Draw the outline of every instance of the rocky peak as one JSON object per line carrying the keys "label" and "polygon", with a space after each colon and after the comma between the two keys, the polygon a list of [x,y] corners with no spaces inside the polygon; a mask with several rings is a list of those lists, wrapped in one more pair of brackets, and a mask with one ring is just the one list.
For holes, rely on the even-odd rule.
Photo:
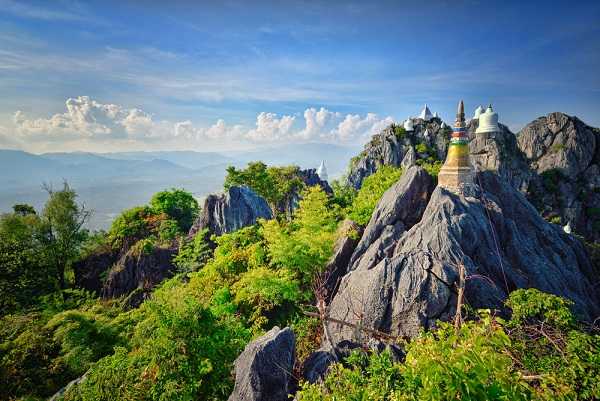
{"label": "rocky peak", "polygon": [[347,179],[349,184],[357,189],[361,187],[363,180],[377,171],[378,167],[382,165],[400,166],[407,152],[418,144],[423,143],[436,150],[437,156],[441,159],[445,158],[450,130],[447,126],[442,128],[442,120],[436,117],[428,121],[418,118],[413,120],[414,131],[406,131],[399,125],[392,124],[374,136],[370,142],[366,144],[361,154],[352,160]]}
{"label": "rocky peak", "polygon": [[[476,181],[482,185],[473,196],[460,196],[439,187],[434,190],[421,219],[394,241],[393,250],[385,253],[379,262],[365,257],[353,264],[351,271],[343,277],[337,293],[330,305],[331,317],[397,335],[414,336],[423,327],[432,327],[437,319],[448,320],[454,315],[456,302],[455,290],[458,276],[458,265],[463,264],[467,274],[466,298],[472,307],[500,309],[509,292],[519,288],[532,287],[574,300],[578,313],[585,319],[590,319],[600,314],[600,297],[598,293],[598,281],[583,247],[575,237],[564,233],[560,227],[546,222],[536,211],[523,195],[492,172],[477,173]],[[343,340],[357,340],[355,331],[341,325],[329,324],[335,343]],[[382,210],[391,199],[383,197],[376,209]],[[377,218],[383,226],[390,217],[384,214]],[[369,253],[371,247],[380,247],[375,239],[364,253]],[[386,236],[386,231],[381,231],[380,237]],[[370,232],[366,229],[363,238]],[[412,208],[408,202],[404,207]]]}
{"label": "rocky peak", "polygon": [[271,219],[273,215],[269,206],[265,200],[247,187],[243,186],[234,186],[222,194],[213,194],[208,196],[205,201],[200,215],[190,229],[189,236],[193,236],[200,231],[207,228],[211,234],[220,235],[235,231],[241,228],[255,224],[258,218]]}
{"label": "rocky peak", "polygon": [[551,169],[559,169],[569,178],[574,179],[588,168],[594,158],[598,144],[598,136],[592,127],[588,126],[577,118],[559,112],[555,112],[539,118],[525,126],[518,134],[518,145],[529,161],[532,169],[538,173],[542,173]]}

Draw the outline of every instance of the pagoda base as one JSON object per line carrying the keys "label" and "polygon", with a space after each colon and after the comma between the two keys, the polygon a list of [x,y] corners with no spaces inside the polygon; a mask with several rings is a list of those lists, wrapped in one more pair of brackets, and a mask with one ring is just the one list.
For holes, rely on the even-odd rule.
{"label": "pagoda base", "polygon": [[469,166],[463,167],[459,167],[443,166],[438,175],[438,185],[454,192],[462,192],[464,188],[474,186],[474,172],[473,168]]}

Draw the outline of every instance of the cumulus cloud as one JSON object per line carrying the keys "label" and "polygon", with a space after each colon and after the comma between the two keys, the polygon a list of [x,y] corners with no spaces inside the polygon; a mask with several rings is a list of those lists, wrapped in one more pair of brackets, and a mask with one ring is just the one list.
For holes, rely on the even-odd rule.
{"label": "cumulus cloud", "polygon": [[390,117],[381,118],[372,112],[365,115],[353,114],[345,115],[322,107],[318,109],[311,107],[304,111],[302,120],[293,115],[280,115],[269,112],[262,112],[257,115],[254,126],[232,125],[221,119],[208,127],[198,126],[189,120],[174,122],[156,120],[152,115],[138,108],[127,108],[114,104],[103,104],[85,96],[66,100],[66,112],[54,115],[49,118],[30,119],[19,110],[14,114],[14,124],[18,138],[25,142],[36,142],[55,143],[84,141],[88,142],[119,143],[126,141],[133,143],[151,143],[159,141],[163,146],[171,142],[183,145],[203,145],[207,142],[215,142],[224,143],[231,140],[247,143],[265,143],[315,141],[321,141],[354,144],[358,141],[365,141],[372,135],[378,132],[393,121]]}
{"label": "cumulus cloud", "polygon": [[291,131],[296,117],[286,115],[279,117],[274,113],[261,112],[257,117],[256,122],[256,127],[247,132],[246,137],[252,141],[263,142],[275,142],[284,140],[290,138]]}
{"label": "cumulus cloud", "polygon": [[127,109],[115,104],[102,104],[95,101],[86,96],[81,96],[74,99],[70,97],[66,102],[66,113],[56,114],[49,118],[27,119],[24,113],[20,111],[16,112],[13,120],[18,133],[25,139],[55,141],[67,141],[79,139],[104,140],[115,139],[147,139],[163,137],[169,134],[169,128],[167,123],[153,121],[152,116],[139,109]]}

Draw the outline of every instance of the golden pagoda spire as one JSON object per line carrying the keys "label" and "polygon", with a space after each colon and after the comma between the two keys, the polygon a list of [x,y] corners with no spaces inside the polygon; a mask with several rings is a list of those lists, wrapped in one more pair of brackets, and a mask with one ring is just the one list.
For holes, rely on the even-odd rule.
{"label": "golden pagoda spire", "polygon": [[446,160],[438,175],[438,185],[451,190],[461,192],[466,185],[473,184],[473,169],[470,163],[468,137],[466,131],[464,104],[462,100],[459,103],[452,135],[449,146]]}

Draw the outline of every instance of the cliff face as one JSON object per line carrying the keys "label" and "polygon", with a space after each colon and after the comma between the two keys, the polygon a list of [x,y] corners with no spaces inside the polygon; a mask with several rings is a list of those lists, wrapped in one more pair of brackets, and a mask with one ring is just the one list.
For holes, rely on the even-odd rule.
{"label": "cliff face", "polygon": [[[588,241],[600,241],[600,130],[588,126],[575,117],[560,113],[551,113],[532,122],[515,135],[507,127],[500,124],[501,130],[489,137],[474,134],[479,120],[470,120],[467,127],[470,139],[471,162],[480,169],[494,171],[513,186],[527,196],[544,217],[561,225],[570,224],[576,233],[583,235]],[[407,167],[415,164],[416,159],[428,157],[415,151],[416,144],[424,143],[435,151],[439,160],[445,160],[450,128],[440,129],[440,119],[434,119],[428,122],[417,120],[414,132],[397,135],[393,127],[389,127],[373,137],[372,141],[366,145],[364,151],[351,163],[348,179],[350,185],[359,189],[364,178],[373,174],[381,164]]]}
{"label": "cliff face", "polygon": [[563,225],[569,223],[575,232],[582,235],[590,241],[600,241],[600,130],[588,126],[578,119],[561,113],[552,113],[530,123],[518,133],[518,146],[526,157],[530,168],[536,178],[528,192],[528,197],[536,206],[543,216]]}
{"label": "cliff face", "polygon": [[266,201],[247,187],[242,187],[234,186],[223,194],[214,194],[207,197],[202,208],[202,212],[191,228],[189,234],[190,238],[198,232],[207,228],[211,234],[220,235],[231,232],[236,230],[256,223],[259,218],[272,219],[272,212]]}
{"label": "cliff face", "polygon": [[[402,224],[406,227],[390,239],[387,230],[366,230],[356,251],[350,271],[342,280],[337,293],[331,303],[331,317],[398,335],[415,336],[422,327],[431,327],[437,319],[449,319],[454,315],[456,304],[455,290],[458,277],[458,266],[463,264],[466,272],[466,298],[472,307],[500,309],[509,292],[519,288],[533,287],[574,300],[578,313],[585,319],[590,319],[600,314],[600,299],[597,286],[598,280],[582,246],[574,237],[564,233],[560,227],[546,222],[536,211],[523,195],[492,172],[482,172],[476,179],[482,186],[470,196],[460,196],[438,187],[433,191],[424,211],[414,225]],[[406,201],[402,209],[418,211],[421,200],[428,198],[424,175],[413,167],[407,171],[401,180],[403,188],[420,188],[421,195]],[[390,208],[394,197],[385,193],[368,225],[389,227],[390,214],[376,212]],[[330,329],[336,343],[343,340],[356,340],[354,330],[331,322]],[[382,241],[387,241],[386,250],[381,252]],[[375,259],[358,255],[379,255]]]}
{"label": "cliff face", "polygon": [[435,149],[439,159],[444,160],[447,150],[450,131],[449,127],[441,128],[441,121],[438,117],[427,122],[421,119],[415,120],[414,131],[406,132],[402,129],[398,130],[395,126],[388,127],[378,134],[374,135],[361,154],[351,162],[347,179],[349,184],[357,189],[361,187],[363,179],[376,172],[379,166],[384,165],[400,166],[406,154],[418,144],[423,143]]}

